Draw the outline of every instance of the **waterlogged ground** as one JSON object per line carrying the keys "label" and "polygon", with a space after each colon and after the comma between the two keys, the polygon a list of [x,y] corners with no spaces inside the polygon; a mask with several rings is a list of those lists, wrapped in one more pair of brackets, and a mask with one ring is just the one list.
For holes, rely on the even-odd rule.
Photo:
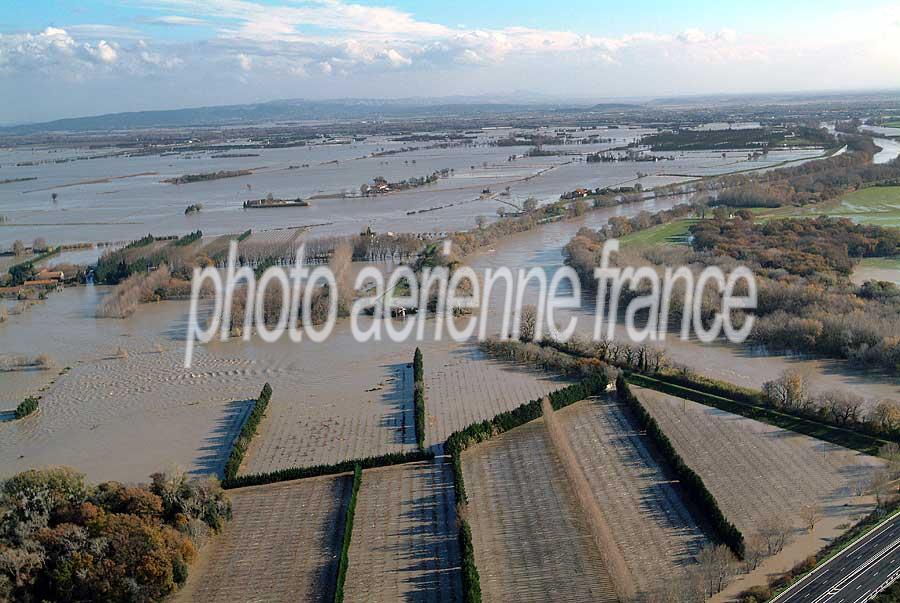
{"label": "waterlogged ground", "polygon": [[346,600],[364,602],[426,601],[439,603],[458,601],[461,593],[460,560],[455,502],[451,469],[441,457],[433,462],[422,462],[364,471],[355,515],[353,537],[349,554],[351,560],[345,584]]}
{"label": "waterlogged ground", "polygon": [[[472,346],[430,341],[395,343],[384,341],[361,345],[352,340],[347,322],[340,323],[331,338],[322,344],[262,343],[257,340],[217,343],[198,349],[196,363],[189,371],[182,367],[188,306],[185,301],[144,305],[130,319],[95,319],[96,308],[107,287],[69,288],[0,325],[5,351],[30,355],[49,354],[56,362],[55,370],[0,373],[1,410],[11,409],[25,397],[47,386],[39,414],[24,421],[0,423],[0,476],[28,468],[54,464],[74,464],[94,479],[138,480],[173,463],[198,474],[218,472],[248,403],[268,380],[275,390],[269,414],[251,448],[242,472],[329,462],[413,448],[411,384],[406,367],[417,344],[425,351],[429,444],[439,443],[453,430],[508,409],[558,386],[550,380],[482,360]],[[900,398],[900,382],[885,376],[852,370],[842,361],[763,355],[741,346],[703,344],[670,336],[663,343],[671,359],[707,375],[753,388],[790,368],[806,372],[817,388],[851,390],[871,401]],[[591,212],[579,220],[552,224],[512,237],[467,259],[477,271],[504,266],[554,270],[563,264],[562,246],[583,226],[598,227],[611,216],[668,208],[679,200],[673,197]],[[593,309],[588,298],[583,309],[570,313],[579,318],[578,333],[589,337],[593,330]],[[491,311],[488,333],[500,328],[496,308]],[[432,318],[426,333],[433,333]]]}
{"label": "waterlogged ground", "polygon": [[[745,152],[693,152],[658,155],[675,159],[656,162],[585,163],[582,155],[628,144],[648,129],[600,129],[577,133],[578,137],[596,134],[613,142],[546,146],[565,154],[532,158],[522,157],[531,146],[489,147],[491,140],[511,134],[510,129],[491,130],[478,135],[475,146],[427,149],[428,143],[394,142],[383,136],[349,144],[320,144],[286,149],[247,149],[258,157],[213,157],[240,151],[186,153],[170,156],[110,157],[53,163],[67,156],[101,156],[112,149],[72,149],[44,148],[0,150],[0,164],[5,179],[37,178],[0,185],[0,213],[8,220],[0,225],[0,249],[19,239],[30,241],[39,236],[53,243],[128,241],[147,234],[182,234],[199,229],[209,235],[282,227],[315,225],[314,234],[352,234],[371,226],[375,231],[427,232],[472,228],[478,215],[494,217],[497,209],[533,196],[545,201],[557,200],[562,192],[579,187],[630,186],[639,181],[645,188],[729,172],[770,167],[786,161],[808,159],[822,154],[816,149],[773,151],[765,158],[749,161]],[[453,169],[452,174],[434,184],[404,192],[369,198],[340,198],[346,194],[357,195],[361,186],[379,175],[393,181],[426,176],[441,169]],[[245,210],[241,206],[248,199],[260,198],[269,193],[282,198],[311,198],[311,207]],[[251,175],[178,185],[162,182],[180,175],[252,169]],[[199,214],[184,215],[185,207],[200,202],[204,208]],[[385,156],[372,154],[411,147],[419,149]],[[496,194],[491,198],[481,198],[486,187]],[[496,196],[508,187],[509,196]],[[638,179],[638,170],[647,176]]]}

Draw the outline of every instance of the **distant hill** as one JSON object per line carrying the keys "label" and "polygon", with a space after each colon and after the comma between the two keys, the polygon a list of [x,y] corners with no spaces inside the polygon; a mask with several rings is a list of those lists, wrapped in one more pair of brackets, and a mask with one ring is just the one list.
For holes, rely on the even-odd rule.
{"label": "distant hill", "polygon": [[[100,131],[174,127],[240,125],[273,122],[356,119],[381,119],[410,117],[471,116],[542,111],[552,112],[585,110],[587,103],[561,102],[525,97],[515,103],[510,97],[447,97],[434,99],[420,98],[388,100],[376,99],[346,99],[317,101],[300,99],[271,101],[263,103],[107,114],[103,115],[62,119],[46,122],[0,128],[0,134],[17,135],[61,131]],[[593,111],[621,110],[638,106],[616,103],[607,105],[595,105],[587,109]]]}
{"label": "distant hill", "polygon": [[255,124],[275,122],[356,119],[385,119],[453,116],[472,117],[480,115],[505,114],[520,112],[541,112],[619,110],[638,106],[625,104],[595,105],[589,108],[587,103],[555,101],[524,96],[517,102],[511,97],[476,97],[417,98],[388,100],[378,99],[344,99],[319,101],[298,99],[273,101],[263,103],[155,111],[140,111],[72,118],[0,128],[0,134],[11,135],[33,134],[43,132],[128,130],[146,128],[172,128],[192,126],[215,126]]}

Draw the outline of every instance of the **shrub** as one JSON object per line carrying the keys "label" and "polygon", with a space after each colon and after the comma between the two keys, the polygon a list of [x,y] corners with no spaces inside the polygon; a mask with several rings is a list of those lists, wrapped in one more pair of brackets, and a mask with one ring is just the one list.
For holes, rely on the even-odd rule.
{"label": "shrub", "polygon": [[15,411],[15,418],[18,419],[24,418],[37,410],[39,405],[39,399],[33,396],[29,396],[24,399],[17,407]]}
{"label": "shrub", "polygon": [[255,402],[253,408],[244,424],[238,437],[235,441],[224,469],[226,481],[236,478],[245,454],[261,420],[264,415],[272,394],[271,386],[267,383],[263,387],[259,397]]}
{"label": "shrub", "polygon": [[357,463],[354,468],[354,475],[350,498],[346,513],[345,524],[341,551],[337,575],[337,581],[334,599],[335,603],[342,603],[344,599],[344,588],[347,570],[349,565],[349,550],[351,543],[354,520],[359,490],[361,485],[362,475],[362,467]]}
{"label": "shrub", "polygon": [[620,374],[616,382],[616,389],[619,398],[633,410],[640,424],[666,460],[684,488],[688,496],[694,503],[702,515],[708,518],[718,539],[730,548],[739,559],[744,558],[745,548],[743,535],[725,516],[714,497],[709,491],[699,475],[685,463],[656,421],[630,389],[624,375]]}

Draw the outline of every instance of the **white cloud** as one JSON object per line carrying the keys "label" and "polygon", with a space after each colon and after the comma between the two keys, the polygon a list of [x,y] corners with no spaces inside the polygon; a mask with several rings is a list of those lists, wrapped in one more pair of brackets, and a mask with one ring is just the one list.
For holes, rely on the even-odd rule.
{"label": "white cloud", "polygon": [[237,55],[238,64],[243,71],[247,72],[251,71],[253,64],[252,58],[245,54],[241,53]]}
{"label": "white cloud", "polygon": [[193,17],[189,17],[180,15],[167,15],[163,16],[150,18],[141,18],[140,22],[154,25],[177,26],[200,26],[208,24],[205,20]]}

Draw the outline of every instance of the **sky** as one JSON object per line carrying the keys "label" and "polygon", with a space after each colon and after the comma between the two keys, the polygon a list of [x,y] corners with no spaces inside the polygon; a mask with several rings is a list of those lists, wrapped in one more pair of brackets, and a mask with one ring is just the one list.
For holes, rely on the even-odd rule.
{"label": "sky", "polygon": [[20,123],[103,113],[244,103],[286,98],[387,98],[533,94],[590,100],[682,95],[882,89],[900,89],[900,1],[850,2],[833,0],[757,0],[750,2],[569,0],[561,3],[536,0],[208,0],[0,0],[0,123]]}

